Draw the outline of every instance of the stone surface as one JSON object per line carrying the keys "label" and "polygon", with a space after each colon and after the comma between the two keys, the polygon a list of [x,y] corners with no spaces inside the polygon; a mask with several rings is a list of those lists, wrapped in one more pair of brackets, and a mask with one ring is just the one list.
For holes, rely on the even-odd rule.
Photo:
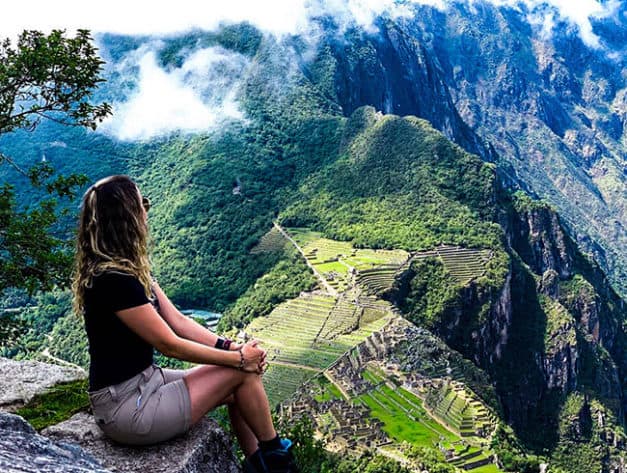
{"label": "stone surface", "polygon": [[108,473],[98,461],[79,447],[62,442],[54,442],[49,439],[38,434],[22,417],[8,413],[0,413],[0,469],[3,473],[34,472],[43,473],[52,472],[75,473],[91,472],[100,473]]}
{"label": "stone surface", "polygon": [[36,395],[45,391],[56,384],[83,379],[87,376],[86,371],[76,368],[59,366],[35,361],[16,361],[5,358],[0,358],[0,411],[7,411],[11,412],[22,406],[29,401]]}
{"label": "stone surface", "polygon": [[158,445],[145,447],[128,447],[117,444],[107,439],[94,422],[93,417],[85,413],[78,413],[70,419],[60,424],[44,429],[43,434],[56,441],[60,440],[77,444],[94,457],[110,472],[191,473],[236,473],[241,471],[232,452],[231,442],[221,428],[214,422],[208,419],[203,419],[184,435]]}

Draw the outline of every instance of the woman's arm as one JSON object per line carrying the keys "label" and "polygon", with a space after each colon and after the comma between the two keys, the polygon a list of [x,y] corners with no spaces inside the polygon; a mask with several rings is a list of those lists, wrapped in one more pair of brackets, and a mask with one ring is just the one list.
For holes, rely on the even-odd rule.
{"label": "woman's arm", "polygon": [[[161,315],[166,321],[178,336],[188,340],[197,342],[211,347],[215,347],[218,336],[192,319],[184,315],[178,310],[159,286],[155,280],[153,286],[156,295],[158,299]],[[238,350],[241,345],[235,343],[231,343],[230,350],[234,351]]]}
{"label": "woman's arm", "polygon": [[[151,304],[147,303],[142,305],[121,310],[114,313],[134,332],[166,356],[201,364],[213,364],[234,367],[240,367],[246,371],[263,371],[264,359],[264,351],[256,346],[257,342],[249,342],[242,347],[241,356],[239,351],[226,351],[207,346],[201,343],[183,338],[176,334],[157,312]],[[241,367],[242,358],[245,363]]]}

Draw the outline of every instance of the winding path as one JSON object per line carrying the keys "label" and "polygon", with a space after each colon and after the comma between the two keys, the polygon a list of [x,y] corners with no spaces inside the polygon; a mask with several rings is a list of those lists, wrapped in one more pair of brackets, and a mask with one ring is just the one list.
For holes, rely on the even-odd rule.
{"label": "winding path", "polygon": [[309,261],[304,252],[291,236],[275,221],[273,224],[281,233],[284,237],[290,241],[303,257],[306,263],[310,268],[329,294],[333,296],[338,296],[338,292],[331,286],[329,284],[326,280],[315,268]]}

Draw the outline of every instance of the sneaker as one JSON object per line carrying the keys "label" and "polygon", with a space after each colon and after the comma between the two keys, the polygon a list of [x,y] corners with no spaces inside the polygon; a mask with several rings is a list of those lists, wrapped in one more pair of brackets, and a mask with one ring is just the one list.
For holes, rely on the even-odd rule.
{"label": "sneaker", "polygon": [[269,473],[265,465],[261,456],[261,451],[262,450],[258,449],[246,459],[243,464],[243,473]]}
{"label": "sneaker", "polygon": [[299,473],[295,460],[291,451],[292,443],[289,439],[281,439],[281,448],[273,450],[267,452],[263,452],[259,449],[252,454],[244,461],[243,468],[244,473]]}
{"label": "sneaker", "polygon": [[260,453],[265,464],[268,469],[269,473],[299,473],[295,460],[292,453],[289,449],[291,446],[291,441],[287,440],[287,442],[281,442],[283,448]]}

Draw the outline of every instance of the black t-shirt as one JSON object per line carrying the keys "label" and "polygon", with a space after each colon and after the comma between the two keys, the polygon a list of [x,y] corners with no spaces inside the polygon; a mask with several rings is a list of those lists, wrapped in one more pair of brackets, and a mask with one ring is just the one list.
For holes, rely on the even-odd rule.
{"label": "black t-shirt", "polygon": [[89,390],[92,391],[127,380],[144,370],[153,362],[153,347],[125,325],[115,313],[117,311],[150,303],[158,310],[156,298],[153,302],[146,297],[143,286],[135,276],[121,272],[107,271],[93,277],[91,288],[87,288],[84,295],[85,325],[89,343],[90,364],[89,375]]}

